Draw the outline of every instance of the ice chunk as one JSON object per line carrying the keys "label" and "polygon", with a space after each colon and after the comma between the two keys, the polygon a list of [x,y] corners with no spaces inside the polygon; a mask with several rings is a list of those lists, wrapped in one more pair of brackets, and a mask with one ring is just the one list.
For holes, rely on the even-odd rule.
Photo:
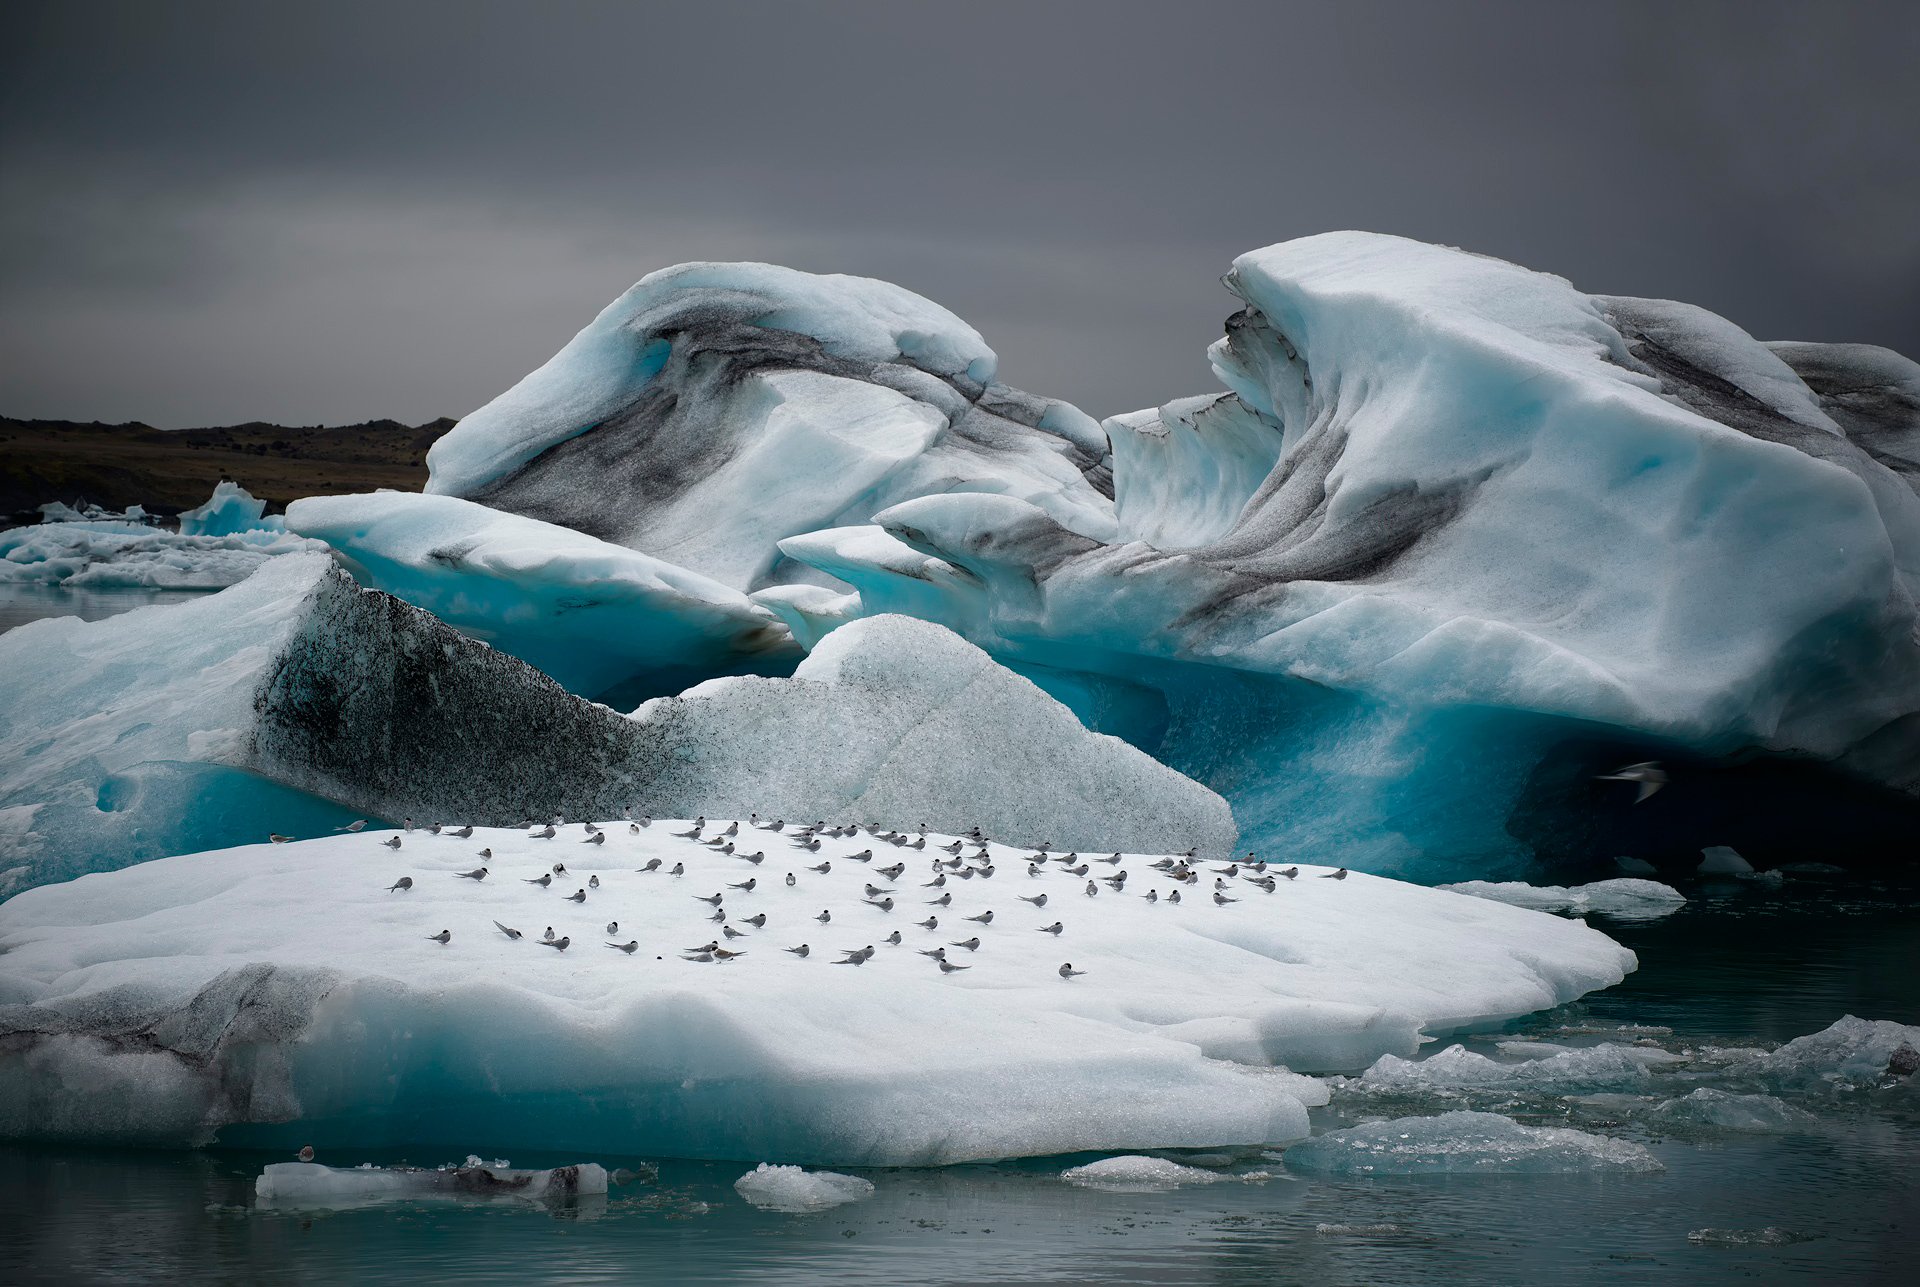
{"label": "ice chunk", "polygon": [[1639,921],[1659,919],[1679,910],[1687,899],[1669,885],[1643,879],[1617,878],[1574,887],[1529,885],[1523,882],[1468,881],[1439,886],[1453,892],[1539,910],[1579,915],[1600,914],[1623,920]]}
{"label": "ice chunk", "polygon": [[1385,1054],[1354,1083],[1363,1091],[1399,1093],[1484,1089],[1558,1093],[1627,1091],[1643,1087],[1649,1082],[1648,1060],[1636,1057],[1637,1053],[1616,1045],[1571,1048],[1514,1063],[1502,1063],[1455,1044],[1425,1059],[1413,1060]]}
{"label": "ice chunk", "polygon": [[752,1205],[766,1209],[790,1212],[818,1210],[853,1202],[872,1196],[875,1190],[871,1182],[862,1178],[829,1171],[809,1171],[797,1166],[761,1163],[735,1181],[734,1188]]}
{"label": "ice chunk", "polygon": [[0,532],[0,586],[23,583],[85,589],[133,586],[180,590],[212,590],[238,583],[275,555],[320,549],[318,544],[270,530],[253,530],[222,536],[185,536],[134,523],[75,520],[44,523]]}
{"label": "ice chunk", "polygon": [[1802,1092],[1846,1090],[1874,1086],[1889,1077],[1904,1078],[1920,1071],[1920,1027],[1882,1020],[1869,1022],[1849,1014],[1822,1031],[1791,1040],[1772,1052],[1753,1054],[1734,1061],[1728,1075],[1759,1081],[1774,1089]]}
{"label": "ice chunk", "polygon": [[1653,1172],[1665,1169],[1646,1147],[1567,1128],[1529,1127],[1497,1114],[1457,1111],[1430,1117],[1413,1117],[1370,1123],[1324,1134],[1286,1149],[1285,1160],[1288,1168],[1311,1173],[1353,1175],[1496,1174],[1548,1174],[1598,1172]]}
{"label": "ice chunk", "polygon": [[1771,1132],[1804,1131],[1816,1125],[1817,1118],[1772,1096],[1735,1094],[1709,1087],[1701,1087],[1682,1097],[1664,1101],[1649,1111],[1650,1117],[1664,1124],[1683,1127],[1702,1126],[1745,1132]]}
{"label": "ice chunk", "polygon": [[440,438],[429,451],[430,490],[574,528],[672,562],[743,591],[812,576],[779,554],[780,538],[848,523],[863,523],[888,504],[933,492],[980,491],[1023,497],[1076,530],[1109,537],[1115,530],[1107,483],[1106,442],[1097,425],[1070,406],[991,383],[997,360],[976,331],[944,309],[892,284],[854,277],[818,276],[765,264],[695,263],[650,274],[612,304],[549,362]]}
{"label": "ice chunk", "polygon": [[265,504],[234,482],[222,479],[208,500],[200,506],[180,514],[178,531],[183,536],[225,536],[252,530],[284,531],[284,519],[277,517],[263,517]]}
{"label": "ice chunk", "polygon": [[449,496],[385,492],[375,494],[305,498],[288,507],[289,530],[327,542],[363,584],[399,596],[470,635],[532,663],[575,693],[597,698],[616,688],[646,697],[677,690],[689,681],[757,665],[790,666],[800,652],[775,615],[710,578],[573,530],[499,511]]}
{"label": "ice chunk", "polygon": [[747,677],[716,680],[640,707],[632,718],[663,753],[642,797],[656,812],[738,817],[754,811],[791,819],[850,817],[929,825],[955,834],[976,826],[1007,843],[1105,850],[1228,852],[1237,833],[1225,801],[1116,738],[1090,732],[1063,706],[946,629],[904,616],[866,619],[829,634],[788,680]]}
{"label": "ice chunk", "polygon": [[[1620,763],[1566,764],[1569,743],[1668,744],[1711,757],[1770,751],[1829,760],[1889,786],[1920,793],[1920,501],[1895,446],[1919,438],[1905,374],[1841,360],[1833,397],[1817,396],[1781,357],[1715,316],[1671,303],[1583,295],[1563,280],[1466,252],[1348,231],[1301,239],[1240,256],[1226,282],[1244,304],[1210,354],[1230,394],[1109,420],[1120,536],[1110,540],[1013,496],[924,495],[875,514],[880,531],[955,574],[927,580],[877,542],[787,543],[790,554],[852,584],[866,613],[902,611],[946,622],[1001,658],[1122,679],[1160,694],[1166,715],[1146,749],[1230,798],[1250,846],[1438,879],[1524,874],[1531,836],[1567,843],[1552,820],[1581,816],[1595,858],[1618,851],[1595,817],[1592,776]],[[1870,432],[1857,441],[1836,406],[1855,385],[1870,385]],[[1601,821],[1632,802],[1602,798]]]}
{"label": "ice chunk", "polygon": [[[810,850],[741,819],[729,853],[674,834],[692,828],[656,817],[648,827],[605,821],[601,843],[572,823],[549,839],[520,830],[368,832],[168,858],[24,892],[0,906],[0,1136],[290,1148],[423,1147],[454,1137],[500,1153],[532,1147],[691,1157],[780,1157],[802,1165],[919,1165],[1013,1156],[1257,1147],[1306,1135],[1305,1099],[1324,1099],[1324,1087],[1269,1065],[1302,1068],[1329,1051],[1350,1068],[1418,1048],[1421,1029],[1510,1018],[1619,981],[1633,957],[1586,924],[1356,873],[1338,882],[1313,867],[1272,896],[1246,885],[1233,903],[1185,898],[1139,854],[1095,870],[1130,873],[1124,887],[1085,897],[1086,878],[1055,861],[1028,877],[1025,848],[990,844],[993,871],[923,889],[946,837],[897,844],[865,830]],[[686,959],[711,939],[743,954],[730,961]],[[834,962],[871,943],[876,953],[858,967]],[[550,926],[566,950],[538,941]]]}
{"label": "ice chunk", "polygon": [[1735,850],[1726,846],[1712,846],[1702,851],[1704,856],[1696,871],[1702,875],[1745,875],[1754,873],[1754,868]]}
{"label": "ice chunk", "polygon": [[269,1164],[255,1183],[256,1196],[262,1206],[342,1208],[395,1200],[462,1199],[509,1197],[532,1201],[565,1201],[608,1192],[608,1173],[595,1162],[541,1170],[516,1170],[482,1164],[471,1158],[465,1166],[436,1168],[385,1167],[333,1168],[314,1163],[294,1162]]}
{"label": "ice chunk", "polygon": [[1062,1179],[1082,1186],[1120,1192],[1141,1192],[1170,1190],[1185,1185],[1211,1184],[1230,1177],[1221,1173],[1184,1165],[1161,1158],[1139,1155],[1122,1155],[1070,1168],[1062,1172]]}

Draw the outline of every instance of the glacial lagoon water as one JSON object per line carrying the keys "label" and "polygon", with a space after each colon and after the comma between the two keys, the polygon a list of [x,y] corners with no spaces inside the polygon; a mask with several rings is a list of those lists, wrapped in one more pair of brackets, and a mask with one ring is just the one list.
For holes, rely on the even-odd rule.
{"label": "glacial lagoon water", "polygon": [[[752,1208],[732,1186],[754,1163],[515,1154],[515,1166],[652,1162],[660,1178],[560,1207],[497,1201],[392,1203],[342,1210],[257,1207],[252,1181],[281,1155],[0,1146],[0,1282],[561,1282],[1430,1284],[1509,1282],[1911,1282],[1920,1252],[1920,1085],[1792,1100],[1814,1116],[1802,1129],[1762,1134],[1658,1124],[1644,1110],[1693,1086],[1664,1066],[1630,1098],[1530,1093],[1372,1097],[1343,1091],[1314,1115],[1316,1133],[1366,1120],[1482,1108],[1533,1125],[1565,1125],[1647,1146],[1666,1169],[1649,1175],[1324,1177],[1293,1174],[1278,1157],[1240,1159],[1269,1178],[1130,1194],[1075,1186],[1059,1175],[1088,1156],[921,1170],[867,1171],[874,1197],[824,1212],[791,1215]],[[1500,1041],[1633,1042],[1665,1052],[1776,1044],[1824,1028],[1845,1014],[1920,1024],[1920,883],[1827,873],[1792,877],[1778,887],[1724,878],[1687,886],[1688,905],[1664,921],[1593,921],[1640,954],[1641,969],[1618,988],[1462,1041],[1492,1056]],[[0,630],[46,615],[101,616],[169,598],[144,589],[86,596],[10,588],[0,606]],[[335,1166],[459,1161],[370,1153],[320,1159]],[[1807,860],[1846,866],[1846,855],[1820,853]]]}
{"label": "glacial lagoon water", "polygon": [[[339,1211],[255,1207],[252,1181],[276,1155],[9,1147],[0,1150],[0,1273],[13,1282],[370,1282],[433,1279],[475,1282],[1166,1283],[1910,1282],[1920,1242],[1920,1085],[1792,1099],[1814,1116],[1798,1130],[1761,1134],[1651,1124],[1641,1110],[1691,1087],[1663,1066],[1650,1086],[1628,1099],[1515,1092],[1466,1100],[1431,1093],[1383,1102],[1344,1092],[1314,1114],[1317,1132],[1372,1117],[1484,1108],[1536,1125],[1566,1125],[1646,1145],[1666,1168],[1653,1174],[1500,1177],[1326,1178],[1294,1175],[1277,1158],[1243,1160],[1270,1178],[1133,1194],[1078,1187],[1058,1178],[1078,1157],[938,1169],[861,1171],[876,1186],[873,1198],[810,1215],[760,1211],[742,1200],[731,1185],[757,1159],[717,1162],[652,1158],[660,1179],[562,1207],[503,1202],[387,1204]],[[1669,1051],[1773,1044],[1826,1027],[1843,1014],[1920,1022],[1920,886],[1832,875],[1791,879],[1778,888],[1727,879],[1688,887],[1689,905],[1663,922],[1599,923],[1641,955],[1641,971],[1613,990],[1465,1041],[1485,1054],[1514,1039],[1577,1045],[1609,1040]],[[320,1159],[335,1165],[459,1160],[370,1154]],[[514,1155],[516,1167],[596,1160],[610,1167],[635,1159]]]}

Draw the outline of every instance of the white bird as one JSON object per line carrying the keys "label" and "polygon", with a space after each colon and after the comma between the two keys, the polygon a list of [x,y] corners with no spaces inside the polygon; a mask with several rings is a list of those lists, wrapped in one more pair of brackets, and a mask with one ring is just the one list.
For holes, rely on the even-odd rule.
{"label": "white bird", "polygon": [[583,843],[598,845],[605,843],[605,833],[596,831],[586,839]]}
{"label": "white bird", "polygon": [[585,889],[578,889],[575,894],[567,896],[567,901],[579,903],[585,903],[587,896]]}
{"label": "white bird", "polygon": [[550,886],[552,878],[551,874],[543,874],[541,877],[533,879],[525,879],[522,883],[530,883],[538,885],[544,889]]}
{"label": "white bird", "polygon": [[981,914],[964,918],[966,921],[979,923],[985,925],[991,925],[994,915],[993,911],[989,910]]}
{"label": "white bird", "polygon": [[598,876],[595,874],[590,876],[588,884],[588,888],[597,890],[600,886],[600,881]]}
{"label": "white bird", "polygon": [[282,844],[291,842],[294,838],[290,836],[274,833],[270,833],[269,839],[270,843],[277,844]]}
{"label": "white bird", "polygon": [[957,965],[949,962],[944,959],[940,959],[936,963],[943,974],[947,974],[973,968],[969,966]]}
{"label": "white bird", "polygon": [[530,834],[530,838],[552,839],[556,833],[556,828],[550,824],[539,830]]}
{"label": "white bird", "polygon": [[1040,928],[1037,932],[1047,933],[1051,935],[1058,936],[1063,932],[1064,927],[1062,922],[1057,921],[1050,926]]}
{"label": "white bird", "polygon": [[357,833],[368,825],[368,819],[361,818],[340,827],[333,828],[337,832]]}
{"label": "white bird", "polygon": [[511,940],[520,940],[523,936],[522,931],[506,926],[497,920],[492,923],[507,937]]}
{"label": "white bird", "polygon": [[1026,901],[1038,908],[1044,907],[1048,900],[1048,895],[1044,893],[1036,896],[1019,896],[1021,901]]}
{"label": "white bird", "polygon": [[488,873],[488,867],[482,867],[468,872],[456,873],[456,878],[473,880],[477,882],[485,879]]}
{"label": "white bird", "polygon": [[546,945],[558,950],[563,951],[567,948],[570,942],[570,936],[563,936],[546,943]]}
{"label": "white bird", "polygon": [[608,942],[606,946],[630,955],[634,953],[638,947],[637,939],[624,944]]}
{"label": "white bird", "polygon": [[607,924],[605,932],[610,935],[618,933],[618,922],[617,921],[611,921]]}
{"label": "white bird", "polygon": [[650,873],[659,869],[662,864],[661,858],[652,858],[641,868],[636,870],[637,873]]}
{"label": "white bird", "polygon": [[436,941],[444,946],[450,942],[451,936],[451,931],[444,929],[437,934],[432,936],[427,936],[430,941]]}
{"label": "white bird", "polygon": [[413,881],[411,877],[405,876],[401,876],[394,884],[389,887],[387,892],[402,891],[406,891],[411,889],[413,885]]}
{"label": "white bird", "polygon": [[402,847],[402,843],[400,837],[396,835],[391,837],[386,840],[381,842],[383,846],[396,851]]}
{"label": "white bird", "polygon": [[807,957],[810,953],[810,945],[804,943],[796,947],[790,947],[783,950],[798,957]]}
{"label": "white bird", "polygon": [[1596,775],[1596,780],[1609,781],[1615,780],[1636,783],[1638,788],[1634,803],[1641,803],[1668,783],[1669,777],[1662,764],[1656,760],[1628,765],[1608,774]]}
{"label": "white bird", "polygon": [[1059,970],[1059,976],[1063,979],[1068,979],[1082,975],[1088,972],[1081,970],[1075,970],[1070,963],[1063,963]]}

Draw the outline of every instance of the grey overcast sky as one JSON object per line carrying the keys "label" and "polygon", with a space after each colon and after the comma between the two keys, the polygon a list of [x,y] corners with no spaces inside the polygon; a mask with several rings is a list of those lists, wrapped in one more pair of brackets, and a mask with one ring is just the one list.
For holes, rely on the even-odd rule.
{"label": "grey overcast sky", "polygon": [[752,259],[891,278],[972,321],[1001,355],[1003,379],[1104,415],[1214,388],[1203,353],[1232,304],[1217,282],[1236,252],[1316,231],[1354,226],[1465,246],[1563,274],[1588,291],[1681,297],[1723,313],[1763,338],[1858,340],[1920,350],[1920,5],[1821,3],[1180,3],[606,4],[570,3],[13,3],[0,8],[0,414],[189,425],[260,419],[301,424],[465,414],[545,359],[633,279],[684,259]]}

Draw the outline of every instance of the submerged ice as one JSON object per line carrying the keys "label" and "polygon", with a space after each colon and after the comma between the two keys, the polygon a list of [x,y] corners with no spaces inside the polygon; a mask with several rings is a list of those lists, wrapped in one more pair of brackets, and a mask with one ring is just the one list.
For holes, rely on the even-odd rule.
{"label": "submerged ice", "polygon": [[1457,1111],[1432,1116],[1379,1121],[1327,1133],[1286,1149],[1285,1161],[1288,1168],[1309,1173],[1388,1176],[1443,1174],[1484,1175],[1488,1174],[1643,1173],[1665,1169],[1645,1146],[1567,1128],[1527,1126],[1493,1113]]}
{"label": "submerged ice", "polygon": [[984,860],[950,859],[947,839],[864,831],[810,848],[750,821],[707,824],[733,851],[672,834],[693,828],[660,821],[559,827],[552,839],[515,830],[372,832],[164,859],[23,893],[0,906],[0,1136],[274,1147],[549,1148],[698,1157],[765,1157],[802,1165],[906,1165],[1073,1152],[1259,1146],[1307,1135],[1301,1078],[1276,1071],[1361,1068],[1384,1053],[1413,1054],[1424,1032],[1512,1018],[1620,981],[1633,955],[1579,922],[1358,874],[1337,882],[1310,868],[1270,893],[1244,880],[1221,902],[1124,852],[1094,886],[1065,853],[1027,873],[1032,850],[992,843]]}

